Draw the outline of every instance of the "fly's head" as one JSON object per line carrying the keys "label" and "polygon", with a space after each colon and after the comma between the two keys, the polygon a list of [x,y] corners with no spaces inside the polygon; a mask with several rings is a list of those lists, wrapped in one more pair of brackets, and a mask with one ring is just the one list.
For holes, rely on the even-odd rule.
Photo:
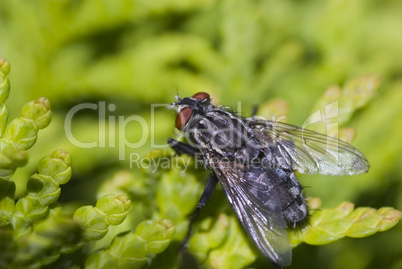
{"label": "fly's head", "polygon": [[211,106],[210,97],[208,93],[202,92],[198,92],[191,97],[187,97],[182,99],[176,95],[176,99],[179,100],[168,107],[169,109],[173,108],[177,108],[178,113],[175,121],[175,125],[177,129],[182,130],[186,127],[191,120],[196,118],[201,117],[209,110]]}

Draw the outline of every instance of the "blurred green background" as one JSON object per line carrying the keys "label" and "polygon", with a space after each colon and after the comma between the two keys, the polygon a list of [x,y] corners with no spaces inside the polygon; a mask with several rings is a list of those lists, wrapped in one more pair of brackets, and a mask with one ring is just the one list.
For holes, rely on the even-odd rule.
{"label": "blurred green background", "polygon": [[[59,147],[73,155],[73,180],[63,188],[61,202],[93,203],[108,180],[118,171],[125,170],[140,177],[139,169],[130,169],[129,154],[135,152],[143,156],[151,150],[151,137],[157,144],[164,144],[167,138],[176,136],[174,128],[175,112],[162,107],[151,110],[152,104],[170,104],[177,93],[184,98],[202,90],[209,92],[217,103],[235,108],[241,100],[242,112],[246,116],[254,104],[266,104],[274,98],[285,101],[288,108],[287,122],[301,126],[315,109],[329,87],[335,85],[343,86],[349,81],[362,76],[375,75],[381,79],[381,86],[364,106],[355,111],[350,121],[340,127],[352,127],[356,129],[356,138],[352,144],[362,151],[371,163],[369,174],[351,177],[302,176],[300,180],[309,195],[322,198],[323,207],[332,207],[343,201],[350,201],[359,206],[402,208],[402,104],[402,1],[356,0],[303,1],[275,0],[256,1],[168,0],[145,1],[141,0],[36,0],[0,0],[0,56],[10,61],[12,70],[9,76],[12,86],[8,103],[12,116],[17,116],[24,103],[42,96],[49,98],[54,113],[52,123],[39,134],[38,144],[29,151],[30,159],[27,169],[19,169],[14,178],[18,184],[17,192],[22,193],[26,179],[33,172],[39,159]],[[389,231],[363,239],[344,239],[326,246],[301,245],[294,249],[293,268],[402,268],[402,228],[400,224]],[[109,117],[115,119],[117,128],[105,132],[105,146],[85,148],[75,146],[66,137],[64,124],[67,113],[78,104],[89,103],[98,105],[105,101],[106,131],[110,125]],[[85,109],[78,112],[72,120],[72,134],[82,142],[99,142],[100,110]],[[133,121],[118,132],[119,116],[127,117],[137,115],[147,120],[147,127]],[[214,203],[226,203],[219,190],[201,217],[219,214],[213,211]],[[143,146],[133,149],[122,145],[121,136],[132,142],[139,142],[145,131],[147,139]],[[251,267],[260,268],[269,264],[260,257]],[[119,160],[120,146],[125,149],[125,160]],[[110,104],[116,105],[114,111],[107,109]]]}

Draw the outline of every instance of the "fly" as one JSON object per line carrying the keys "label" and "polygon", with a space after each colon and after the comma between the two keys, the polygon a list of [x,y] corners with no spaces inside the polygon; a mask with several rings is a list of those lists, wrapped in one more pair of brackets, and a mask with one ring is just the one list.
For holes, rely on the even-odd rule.
{"label": "fly", "polygon": [[[219,181],[239,221],[253,242],[275,268],[291,265],[292,256],[291,247],[286,227],[294,227],[308,218],[308,209],[302,192],[302,188],[294,171],[304,174],[318,174],[336,176],[361,174],[368,171],[369,163],[362,153],[349,144],[335,138],[285,123],[241,117],[223,108],[212,104],[208,93],[199,92],[190,97],[182,98],[176,97],[177,101],[169,107],[178,109],[175,125],[185,136],[188,143],[180,142],[170,138],[167,143],[178,153],[184,153],[199,158],[211,172],[197,206],[191,218],[189,231],[195,218],[212,194]],[[189,239],[189,233],[183,243]]]}

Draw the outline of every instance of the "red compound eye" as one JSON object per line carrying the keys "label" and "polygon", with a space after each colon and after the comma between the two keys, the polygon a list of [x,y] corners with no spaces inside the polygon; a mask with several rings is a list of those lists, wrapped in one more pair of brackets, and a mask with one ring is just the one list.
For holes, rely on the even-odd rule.
{"label": "red compound eye", "polygon": [[182,130],[182,128],[186,125],[190,118],[193,112],[193,110],[189,107],[185,107],[177,114],[175,122],[175,125],[177,129]]}
{"label": "red compound eye", "polygon": [[191,97],[198,100],[203,101],[210,98],[210,95],[208,93],[204,92],[199,92],[195,94]]}

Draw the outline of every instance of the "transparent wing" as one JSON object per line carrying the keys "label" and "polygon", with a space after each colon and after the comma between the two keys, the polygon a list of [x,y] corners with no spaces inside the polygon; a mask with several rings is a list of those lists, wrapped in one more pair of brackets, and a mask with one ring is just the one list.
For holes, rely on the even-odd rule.
{"label": "transparent wing", "polygon": [[253,119],[246,119],[249,125],[253,130],[261,147],[274,150],[277,155],[272,157],[277,159],[277,164],[283,168],[291,168],[303,174],[317,174],[338,176],[359,174],[367,172],[369,168],[369,163],[363,154],[351,145],[338,139],[292,125],[279,122],[268,121]]}
{"label": "transparent wing", "polygon": [[233,163],[222,161],[213,169],[217,176],[223,188],[226,195],[243,227],[259,250],[273,263],[283,266],[287,266],[291,264],[292,255],[290,241],[286,229],[287,225],[282,216],[279,199],[275,191],[274,186],[264,175],[263,169],[255,173],[251,172],[244,172],[244,168],[238,168],[234,167]]}

